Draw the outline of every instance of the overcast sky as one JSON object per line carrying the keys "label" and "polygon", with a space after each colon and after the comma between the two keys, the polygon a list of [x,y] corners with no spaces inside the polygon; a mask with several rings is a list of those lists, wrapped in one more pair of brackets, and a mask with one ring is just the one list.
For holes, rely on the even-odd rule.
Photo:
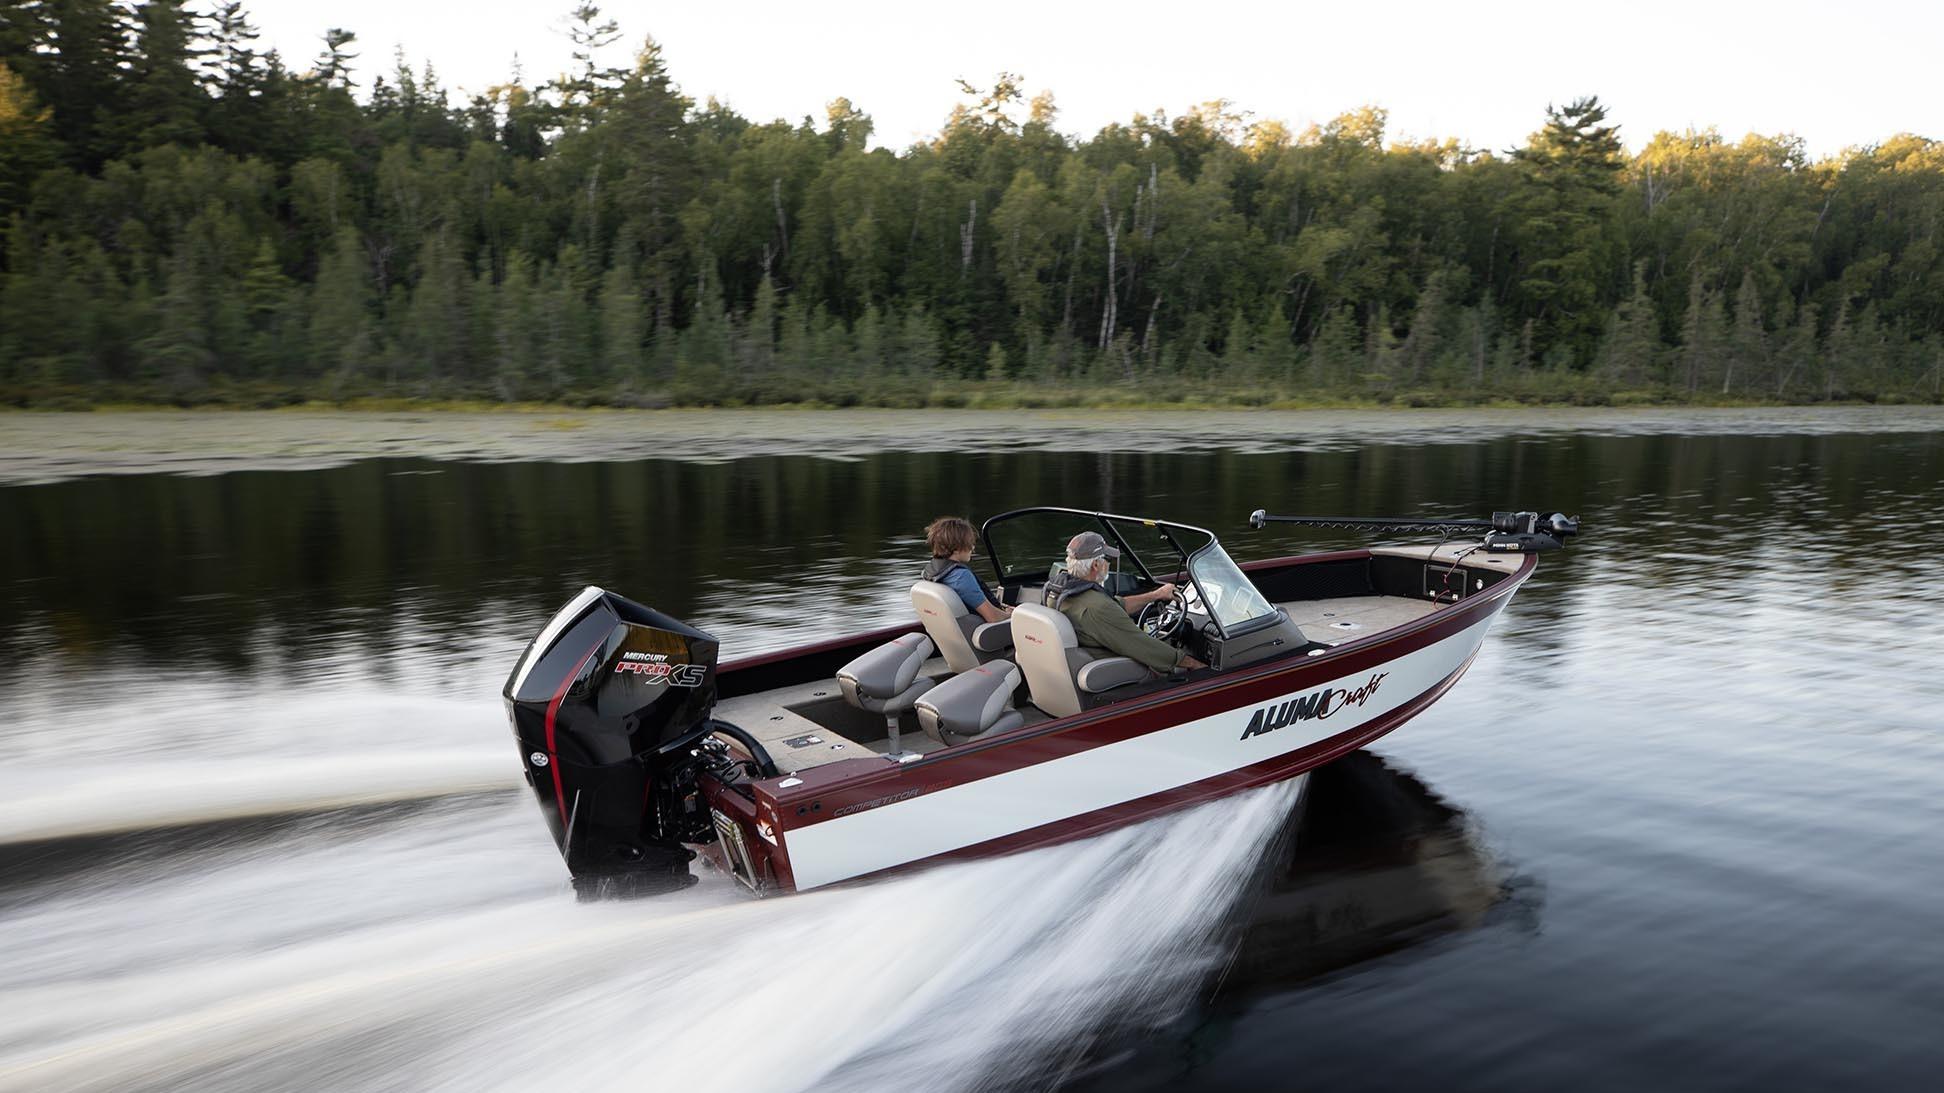
{"label": "overcast sky", "polygon": [[[1389,108],[1392,138],[1455,136],[1477,147],[1509,148],[1540,124],[1546,104],[1597,93],[1630,147],[1639,148],[1656,130],[1714,126],[1733,139],[1749,132],[1800,134],[1816,156],[1906,131],[1944,138],[1944,3],[1804,0],[1611,0],[1600,4],[1490,0],[1235,3],[1219,1],[950,5],[904,2],[636,2],[603,4],[625,33],[607,60],[627,64],[646,33],[661,41],[674,80],[698,102],[714,94],[753,120],[823,118],[823,103],[842,94],[874,117],[877,142],[897,148],[934,133],[958,97],[954,77],[986,85],[1001,69],[1021,73],[1030,92],[1053,90],[1063,131],[1081,135],[1158,107],[1173,116],[1206,99],[1227,98],[1256,117],[1285,119],[1295,130],[1366,102]],[[326,26],[343,26],[359,35],[359,83],[390,67],[394,48],[434,64],[447,88],[473,92],[506,79],[516,52],[531,84],[569,65],[563,2],[486,0],[434,4],[420,0],[245,0],[266,45],[280,49],[292,69],[307,69]]]}

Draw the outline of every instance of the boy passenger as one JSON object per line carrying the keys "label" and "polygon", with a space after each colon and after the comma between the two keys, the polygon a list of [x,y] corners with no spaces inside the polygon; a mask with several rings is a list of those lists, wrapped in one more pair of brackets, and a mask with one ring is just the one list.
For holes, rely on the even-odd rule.
{"label": "boy passenger", "polygon": [[923,570],[923,579],[947,585],[959,595],[969,613],[975,614],[988,623],[1003,621],[1011,616],[1011,608],[1000,605],[969,568],[976,544],[976,534],[971,524],[961,517],[945,516],[935,520],[924,530],[932,557]]}

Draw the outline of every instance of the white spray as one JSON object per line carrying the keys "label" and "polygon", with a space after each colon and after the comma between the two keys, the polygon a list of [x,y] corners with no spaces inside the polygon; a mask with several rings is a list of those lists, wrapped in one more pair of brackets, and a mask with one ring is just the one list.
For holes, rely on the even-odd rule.
{"label": "white spray", "polygon": [[1221,957],[1214,932],[1297,798],[1298,783],[1284,783],[1080,843],[994,860],[946,866],[878,883],[765,901],[746,901],[720,878],[658,901],[575,905],[536,841],[508,838],[532,823],[525,801],[444,811],[301,849],[261,850],[124,889],[79,891],[0,921],[9,952],[37,939],[55,946],[47,961],[0,980],[0,1006],[14,1023],[0,1035],[0,1089],[273,1088],[509,1090],[627,1088],[667,1090],[961,1089],[1004,1078],[1007,1068],[1059,1059],[1103,1019],[1165,1019]]}

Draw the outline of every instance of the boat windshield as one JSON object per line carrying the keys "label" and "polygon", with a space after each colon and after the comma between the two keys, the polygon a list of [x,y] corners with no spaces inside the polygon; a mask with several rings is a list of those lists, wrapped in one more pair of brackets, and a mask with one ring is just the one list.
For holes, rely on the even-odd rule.
{"label": "boat windshield", "polygon": [[1231,632],[1237,627],[1274,613],[1276,609],[1249,580],[1217,542],[1211,541],[1188,560],[1189,569],[1199,589],[1208,601],[1208,609],[1224,632]]}

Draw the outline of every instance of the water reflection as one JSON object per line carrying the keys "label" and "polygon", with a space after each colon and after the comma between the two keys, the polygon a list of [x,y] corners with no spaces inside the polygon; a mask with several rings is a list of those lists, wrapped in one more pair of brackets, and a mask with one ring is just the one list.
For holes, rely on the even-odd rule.
{"label": "water reflection", "polygon": [[1050,1073],[1067,1073],[1075,1090],[1225,1088],[1218,1066],[1235,1025],[1251,1008],[1374,960],[1395,959],[1441,939],[1490,926],[1520,930],[1536,928],[1543,906],[1539,886],[1530,878],[1515,875],[1480,843],[1466,813],[1369,751],[1358,751],[1312,773],[1305,801],[1288,819],[1260,869],[1256,891],[1240,903],[1229,930],[1229,957],[1197,994],[1197,1001],[1179,1021],[1164,1029],[1132,1029],[1087,1045],[1082,1058],[1057,1060],[1051,1068],[1015,1077],[1023,1087],[1038,1084]]}
{"label": "water reflection", "polygon": [[[1021,504],[1058,503],[1153,513],[1214,527],[1244,559],[1358,541],[1302,529],[1241,530],[1241,515],[1258,506],[1307,511],[1474,513],[1527,504],[1581,512],[1589,530],[1568,564],[1557,564],[1520,599],[1522,608],[1555,616],[1610,576],[1677,575],[1683,593],[1748,596],[1747,578],[1806,582],[1799,551],[1813,548],[1821,561],[1849,561],[1887,541],[1920,541],[1944,526],[1944,447],[1937,433],[1875,436],[1554,437],[1411,449],[1380,445],[1343,451],[1256,454],[896,453],[849,461],[773,456],[720,463],[441,464],[386,459],[315,472],[230,474],[216,477],[125,476],[0,489],[0,656],[60,675],[131,664],[144,670],[259,673],[339,655],[409,674],[429,661],[499,650],[586,582],[602,583],[718,630],[737,650],[850,629],[894,616],[920,552],[919,529],[941,510],[982,516]],[[33,672],[13,675],[12,686],[43,687],[49,679]],[[1856,580],[1841,565],[1824,567],[1830,581]]]}
{"label": "water reflection", "polygon": [[1465,814],[1436,795],[1416,777],[1394,769],[1368,751],[1359,751],[1313,773],[1307,801],[1275,860],[1266,866],[1267,884],[1246,912],[1232,963],[1213,994],[1216,1004],[1229,1007],[1445,934],[1477,928],[1518,891],[1518,921],[1532,923],[1540,909],[1535,892],[1523,880],[1516,885],[1499,862],[1478,842]]}

